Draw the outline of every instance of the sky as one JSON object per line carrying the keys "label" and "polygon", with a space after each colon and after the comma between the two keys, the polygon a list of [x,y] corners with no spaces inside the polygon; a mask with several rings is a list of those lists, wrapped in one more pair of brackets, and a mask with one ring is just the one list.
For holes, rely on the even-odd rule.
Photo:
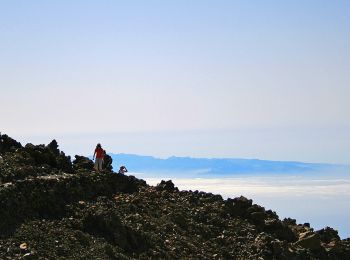
{"label": "sky", "polygon": [[0,0],[0,131],[14,137],[22,142],[45,143],[56,137],[61,148],[71,154],[90,154],[98,141],[109,151],[150,155],[162,157],[173,156],[256,158],[264,159],[340,163],[350,164],[350,15],[350,2],[346,0],[287,0],[283,1],[203,0],[143,1],[139,0],[117,1],[68,0],[52,1]]}

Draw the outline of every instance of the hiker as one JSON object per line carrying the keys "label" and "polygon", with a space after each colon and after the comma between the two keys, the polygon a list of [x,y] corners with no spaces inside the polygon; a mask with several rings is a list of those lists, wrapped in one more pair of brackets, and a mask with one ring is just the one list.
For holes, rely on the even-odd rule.
{"label": "hiker", "polygon": [[96,156],[95,164],[94,169],[99,172],[100,171],[102,170],[103,159],[105,154],[105,152],[102,148],[100,143],[98,143],[96,147],[94,152],[93,159],[93,161]]}
{"label": "hiker", "polygon": [[125,166],[121,166],[118,173],[120,174],[124,174],[124,173],[128,172],[128,171]]}

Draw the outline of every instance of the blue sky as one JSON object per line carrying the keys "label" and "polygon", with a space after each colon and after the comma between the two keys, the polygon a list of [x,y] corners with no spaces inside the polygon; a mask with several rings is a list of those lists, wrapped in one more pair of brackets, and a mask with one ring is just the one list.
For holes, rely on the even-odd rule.
{"label": "blue sky", "polygon": [[350,163],[350,104],[348,100],[350,96],[350,1],[199,1],[21,1],[0,1],[0,48],[1,130],[25,142],[43,142],[56,137],[63,148],[70,153],[89,153],[97,142],[102,142],[109,151],[156,155],[163,157],[174,155],[213,157],[239,157],[268,159]]}

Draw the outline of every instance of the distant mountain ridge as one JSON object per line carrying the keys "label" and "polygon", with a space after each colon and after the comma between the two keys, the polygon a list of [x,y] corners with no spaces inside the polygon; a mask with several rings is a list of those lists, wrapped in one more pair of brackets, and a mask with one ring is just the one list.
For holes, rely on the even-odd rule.
{"label": "distant mountain ridge", "polygon": [[254,159],[205,158],[177,157],[173,156],[165,159],[158,158],[150,156],[146,156],[131,154],[109,154],[113,159],[113,165],[115,170],[121,165],[126,165],[129,170],[134,172],[157,173],[163,172],[191,173],[203,176],[215,174],[222,174],[226,175],[244,173],[287,173],[308,172],[326,170],[331,170],[339,167],[341,165],[320,163],[309,163],[289,161],[274,161]]}

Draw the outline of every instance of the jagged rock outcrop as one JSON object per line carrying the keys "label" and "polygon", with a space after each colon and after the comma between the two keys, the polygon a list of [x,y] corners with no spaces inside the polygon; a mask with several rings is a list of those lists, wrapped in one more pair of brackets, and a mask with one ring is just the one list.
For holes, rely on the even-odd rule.
{"label": "jagged rock outcrop", "polygon": [[108,169],[100,173],[93,171],[93,162],[86,157],[76,156],[73,162],[60,150],[55,139],[48,145],[22,145],[7,136],[1,135],[0,153],[4,161],[0,165],[0,259],[177,259],[181,258],[192,259],[350,259],[350,239],[341,240],[334,229],[328,227],[315,232],[308,223],[299,224],[293,219],[280,220],[276,213],[256,204],[243,196],[225,200],[219,195],[196,191],[180,191],[171,180],[163,181],[155,187],[149,186],[145,182],[134,177],[115,173]]}
{"label": "jagged rock outcrop", "polygon": [[18,148],[21,148],[22,146],[21,144],[7,135],[2,135],[0,132],[0,153],[4,153],[9,151],[13,151]]}
{"label": "jagged rock outcrop", "polygon": [[170,191],[168,192],[178,191],[178,188],[176,187],[175,186],[171,180],[166,181],[162,180],[156,187],[157,190],[161,190]]}
{"label": "jagged rock outcrop", "polygon": [[103,159],[103,165],[104,169],[108,171],[112,171],[113,169],[112,163],[113,161],[111,156],[107,154],[106,153]]}
{"label": "jagged rock outcrop", "polygon": [[94,169],[94,165],[93,161],[88,158],[83,156],[75,155],[75,160],[73,162],[73,168],[78,171],[79,169],[84,170],[92,170]]}

